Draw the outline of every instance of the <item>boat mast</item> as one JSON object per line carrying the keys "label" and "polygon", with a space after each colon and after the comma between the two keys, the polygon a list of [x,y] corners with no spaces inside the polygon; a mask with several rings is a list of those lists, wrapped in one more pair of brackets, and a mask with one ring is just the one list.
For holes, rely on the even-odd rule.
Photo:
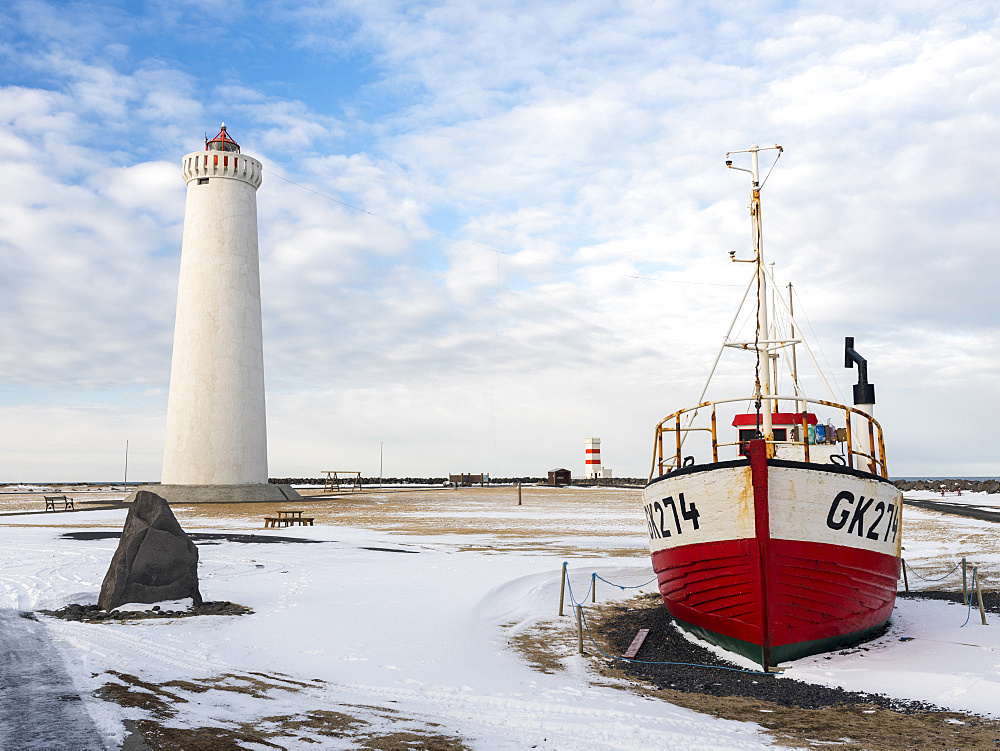
{"label": "boat mast", "polygon": [[[758,283],[758,337],[769,339],[766,275],[764,266],[758,154],[758,146],[754,144],[751,148],[753,183],[751,209],[754,237],[754,246]],[[757,344],[758,354],[763,349],[764,368],[757,367],[760,395],[767,396],[771,395],[769,346]],[[767,401],[763,406],[760,430],[765,440],[769,442],[773,441],[772,405]]]}
{"label": "boat mast", "polygon": [[[754,248],[754,257],[753,261],[756,265],[757,287],[757,329],[754,344],[758,360],[756,370],[755,396],[760,414],[760,424],[759,429],[764,439],[769,442],[773,441],[772,406],[770,402],[762,404],[762,396],[771,396],[770,369],[770,337],[768,323],[767,286],[763,251],[759,167],[758,155],[761,147],[753,144],[749,149],[727,153],[726,164],[729,168],[750,173],[752,177],[752,188],[751,213]],[[751,170],[733,166],[730,155],[737,153],[749,153],[751,157]],[[780,157],[782,148],[778,145],[764,149],[777,149]]]}

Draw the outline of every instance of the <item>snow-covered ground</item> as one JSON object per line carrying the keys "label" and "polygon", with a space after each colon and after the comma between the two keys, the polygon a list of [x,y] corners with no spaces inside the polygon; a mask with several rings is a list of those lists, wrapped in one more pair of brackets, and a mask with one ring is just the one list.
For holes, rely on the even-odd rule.
{"label": "snow-covered ground", "polygon": [[[471,748],[528,749],[761,748],[772,742],[756,725],[712,718],[592,680],[586,657],[568,656],[564,670],[546,673],[532,669],[510,643],[516,634],[557,614],[561,561],[568,560],[575,592],[586,592],[592,573],[627,586],[651,579],[638,494],[630,491],[525,489],[525,505],[518,507],[512,490],[473,489],[412,492],[386,491],[315,503],[317,526],[263,531],[264,508],[177,507],[175,513],[188,531],[288,536],[318,540],[323,544],[199,544],[201,588],[205,600],[227,600],[254,608],[254,615],[90,624],[40,617],[39,624],[58,649],[87,712],[108,748],[119,748],[127,732],[123,720],[149,717],[149,709],[127,708],[94,695],[109,684],[126,684],[139,693],[170,683],[171,714],[158,718],[163,725],[179,727],[302,727],[273,741],[283,748],[355,748],[358,739],[350,734],[317,734],[315,723],[295,723],[313,712],[338,712],[372,732],[409,731],[459,737]],[[785,677],[934,703],[954,710],[996,715],[1000,704],[1000,617],[989,615],[986,628],[965,607],[941,602],[899,600],[889,633],[861,650],[788,662]],[[122,528],[125,509],[0,516],[0,608],[7,613],[94,602],[118,540],[77,541],[60,537],[66,531]],[[911,588],[961,588],[961,573],[952,571],[943,582],[921,581],[947,574],[963,555],[979,566],[988,588],[1000,583],[1000,549],[994,524],[905,508],[904,544]],[[1000,496],[966,494],[962,501],[996,506]],[[603,585],[600,600],[624,594]]]}

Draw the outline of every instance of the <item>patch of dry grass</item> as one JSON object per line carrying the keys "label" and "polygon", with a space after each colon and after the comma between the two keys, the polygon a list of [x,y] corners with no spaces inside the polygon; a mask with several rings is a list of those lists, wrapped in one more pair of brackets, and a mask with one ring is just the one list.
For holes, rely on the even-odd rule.
{"label": "patch of dry grass", "polygon": [[320,687],[322,683],[310,684],[278,676],[225,674],[198,681],[175,680],[156,684],[125,673],[109,671],[110,680],[94,694],[99,698],[127,708],[141,710],[146,716],[127,723],[132,732],[131,745],[139,741],[149,747],[163,751],[242,751],[250,744],[283,750],[289,741],[313,743],[319,748],[324,748],[324,739],[350,739],[356,747],[376,751],[393,751],[405,749],[439,749],[443,751],[465,751],[469,748],[460,737],[440,730],[438,724],[412,720],[391,709],[346,705],[338,710],[315,708],[293,714],[264,716],[256,720],[192,727],[180,724],[178,707],[189,702],[185,694],[201,695],[211,691],[233,692],[259,699],[267,699],[272,690],[296,691]]}
{"label": "patch of dry grass", "polygon": [[563,660],[577,650],[576,636],[574,631],[571,638],[566,626],[567,619],[553,618],[537,619],[529,624],[508,623],[501,626],[507,635],[508,645],[533,669],[546,674],[553,674],[564,670]]}
{"label": "patch of dry grass", "polygon": [[[263,533],[265,516],[276,516],[279,510],[300,509],[318,525],[331,527],[346,526],[420,537],[450,536],[457,550],[487,553],[522,552],[543,552],[564,557],[585,555],[646,556],[647,548],[640,490],[619,488],[558,488],[523,486],[520,506],[516,487],[435,488],[419,490],[397,489],[370,490],[323,498],[307,497],[296,503],[270,503],[172,504],[172,510],[186,531],[223,527],[234,532]],[[20,509],[43,509],[42,494],[18,494],[16,501]],[[66,514],[48,520],[44,514],[33,515],[25,526],[66,526]],[[73,515],[73,528],[117,528],[121,522],[84,522],[84,516]],[[294,535],[299,527],[266,530],[268,534]],[[14,503],[9,495],[0,494],[0,503]]]}

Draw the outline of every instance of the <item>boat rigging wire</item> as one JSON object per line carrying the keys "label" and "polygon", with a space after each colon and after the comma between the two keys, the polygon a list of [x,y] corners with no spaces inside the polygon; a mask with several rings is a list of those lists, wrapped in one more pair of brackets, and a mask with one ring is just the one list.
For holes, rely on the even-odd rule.
{"label": "boat rigging wire", "polygon": [[763,188],[766,183],[778,160],[781,156],[783,152],[782,148],[778,147],[777,155],[774,161],[769,169],[767,174],[764,179],[761,183],[760,188]]}
{"label": "boat rigging wire", "polygon": [[[832,400],[843,402],[845,401],[842,396],[837,396],[824,376],[824,372],[820,367],[808,343],[807,338],[803,336],[800,343],[802,344],[827,393]],[[793,290],[793,294],[795,298],[800,300],[800,306],[813,338],[818,340],[815,332],[801,302],[798,293]],[[784,299],[779,295],[776,299],[781,307],[792,322],[796,321]],[[820,350],[828,369],[833,373],[833,369],[820,344]],[[778,286],[771,271],[771,275],[772,283]]]}

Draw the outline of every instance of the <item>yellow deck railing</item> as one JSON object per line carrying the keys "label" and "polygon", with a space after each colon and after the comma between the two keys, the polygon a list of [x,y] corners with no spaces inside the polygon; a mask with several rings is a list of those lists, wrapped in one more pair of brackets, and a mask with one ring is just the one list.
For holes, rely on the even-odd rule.
{"label": "yellow deck railing", "polygon": [[[719,462],[719,448],[729,446],[739,446],[741,441],[719,442],[717,408],[720,404],[747,403],[747,397],[729,399],[709,401],[672,413],[658,423],[655,430],[653,460],[650,477],[660,476],[682,466],[682,449],[686,433],[701,431],[711,433],[712,462]],[[882,428],[876,419],[861,410],[833,402],[802,397],[773,395],[760,397],[766,409],[770,402],[793,402],[799,405],[818,405],[835,410],[843,415],[846,432],[846,465],[852,468],[862,469],[888,479]],[[805,461],[810,462],[810,443],[808,439],[807,410],[796,413],[801,417],[801,440],[768,441],[768,455],[772,456],[776,446],[802,446]],[[695,424],[695,420],[703,410],[711,410],[707,425]],[[664,452],[665,434],[673,450],[667,456]],[[858,434],[867,435],[867,450],[863,449]],[[852,424],[852,416],[859,426],[860,430],[855,430]],[[681,421],[684,415],[689,415],[684,426]]]}

